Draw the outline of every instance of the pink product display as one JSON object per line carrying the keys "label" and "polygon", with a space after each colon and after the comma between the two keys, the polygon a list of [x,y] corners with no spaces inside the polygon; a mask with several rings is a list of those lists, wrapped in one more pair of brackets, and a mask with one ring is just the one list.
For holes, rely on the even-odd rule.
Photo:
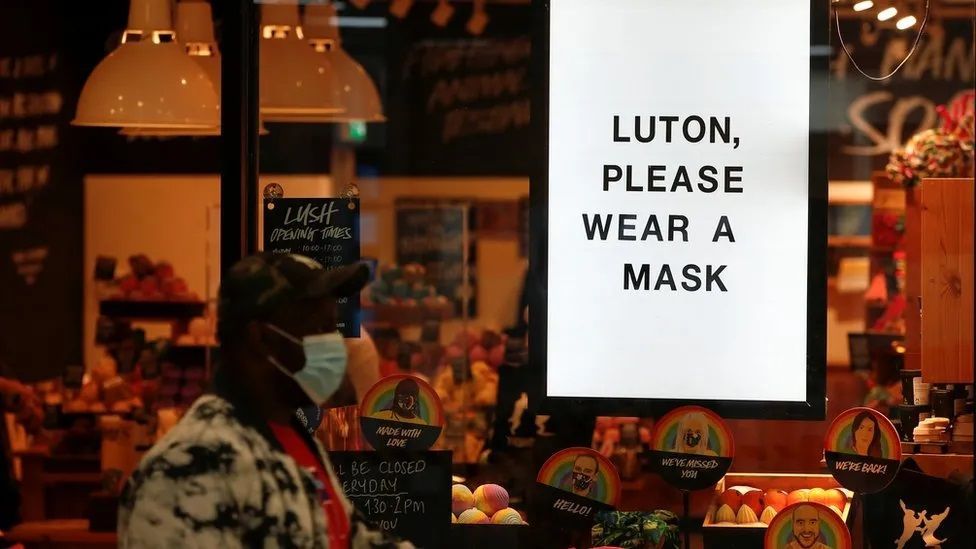
{"label": "pink product display", "polygon": [[170,368],[168,367],[164,367],[161,373],[162,380],[168,380],[174,381],[178,383],[183,378],[183,374],[182,369],[176,367]]}
{"label": "pink product display", "polygon": [[183,379],[186,381],[203,381],[206,377],[206,373],[203,367],[190,367],[185,369],[183,373]]}
{"label": "pink product display", "polygon": [[203,392],[201,387],[192,385],[185,385],[180,389],[179,394],[185,401],[189,401],[194,399],[202,394]]}

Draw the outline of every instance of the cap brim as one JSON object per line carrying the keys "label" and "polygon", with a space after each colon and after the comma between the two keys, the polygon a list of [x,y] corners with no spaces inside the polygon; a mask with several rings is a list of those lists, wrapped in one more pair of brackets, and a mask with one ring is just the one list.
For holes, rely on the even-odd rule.
{"label": "cap brim", "polygon": [[370,275],[370,270],[367,264],[359,262],[331,270],[323,270],[306,288],[306,298],[335,297],[346,297],[354,295],[361,291],[368,282]]}

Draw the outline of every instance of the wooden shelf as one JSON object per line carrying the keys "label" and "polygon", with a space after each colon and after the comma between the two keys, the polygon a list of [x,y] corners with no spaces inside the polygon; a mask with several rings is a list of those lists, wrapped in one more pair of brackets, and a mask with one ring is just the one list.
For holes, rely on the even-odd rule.
{"label": "wooden shelf", "polygon": [[103,316],[131,320],[150,320],[163,321],[186,320],[201,316],[205,312],[206,304],[201,301],[142,301],[120,300],[106,300],[99,303],[99,314]]}
{"label": "wooden shelf", "polygon": [[921,467],[922,471],[931,476],[936,476],[944,478],[957,471],[963,473],[972,474],[974,462],[974,456],[971,454],[955,454],[948,453],[944,454],[903,454],[903,459],[911,458]]}
{"label": "wooden shelf", "polygon": [[827,243],[828,247],[843,248],[867,248],[871,247],[871,235],[829,235]]}

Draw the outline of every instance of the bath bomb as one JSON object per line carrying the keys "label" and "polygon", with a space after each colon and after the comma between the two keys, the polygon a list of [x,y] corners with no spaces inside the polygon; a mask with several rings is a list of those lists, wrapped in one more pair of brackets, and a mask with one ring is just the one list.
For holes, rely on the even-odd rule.
{"label": "bath bomb", "polygon": [[469,359],[471,362],[488,361],[488,352],[483,346],[476,344],[471,349],[469,353]]}
{"label": "bath bomb", "polygon": [[520,525],[524,524],[520,514],[515,510],[511,508],[505,508],[500,510],[493,515],[491,519],[492,524],[515,525]]}
{"label": "bath bomb", "polygon": [[505,349],[503,345],[498,345],[490,349],[488,356],[488,364],[494,368],[498,368],[504,363],[505,357]]}
{"label": "bath bomb", "polygon": [[813,488],[808,491],[808,501],[813,502],[825,504],[827,495],[825,490],[821,488]]}
{"label": "bath bomb", "polygon": [[475,498],[471,491],[463,484],[456,484],[452,486],[452,511],[455,515],[459,515],[475,506]]}
{"label": "bath bomb", "polygon": [[492,516],[497,512],[509,506],[509,494],[503,487],[496,484],[485,484],[477,488],[474,492],[475,507],[487,515]]}
{"label": "bath bomb", "polygon": [[809,501],[809,489],[799,489],[793,491],[788,494],[787,501],[787,505],[803,501]]}
{"label": "bath bomb", "polygon": [[458,519],[458,523],[463,524],[484,524],[489,523],[489,519],[486,514],[477,509],[469,509],[461,513]]}

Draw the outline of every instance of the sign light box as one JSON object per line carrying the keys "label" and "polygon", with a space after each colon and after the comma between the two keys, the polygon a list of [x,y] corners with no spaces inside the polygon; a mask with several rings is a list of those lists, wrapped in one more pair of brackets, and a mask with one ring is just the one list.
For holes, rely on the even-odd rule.
{"label": "sign light box", "polygon": [[824,416],[826,281],[826,135],[827,3],[705,0],[551,0],[540,8],[534,44],[538,86],[532,118],[547,147],[532,178],[530,350],[535,364],[545,364],[545,394],[550,404],[587,402],[598,413],[646,413],[680,404],[701,404],[727,417],[818,418]]}

